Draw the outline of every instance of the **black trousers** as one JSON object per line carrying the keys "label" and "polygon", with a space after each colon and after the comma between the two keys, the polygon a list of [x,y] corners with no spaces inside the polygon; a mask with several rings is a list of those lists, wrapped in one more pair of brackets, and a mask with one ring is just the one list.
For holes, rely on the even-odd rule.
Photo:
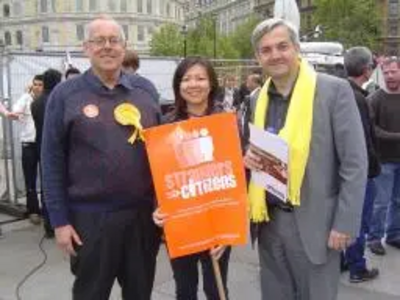
{"label": "black trousers", "polygon": [[22,145],[22,167],[24,179],[26,190],[27,210],[27,214],[40,214],[39,202],[36,185],[37,179],[39,159],[39,155],[36,143],[27,143],[23,142]]}
{"label": "black trousers", "polygon": [[156,259],[160,243],[160,231],[153,222],[151,217],[152,209],[144,210],[127,210],[114,212],[100,213],[74,212],[71,217],[72,224],[77,231],[84,244],[78,248],[76,257],[71,257],[71,270],[75,277],[75,281],[73,285],[73,300],[108,300],[115,279],[117,279],[122,289],[122,296],[124,300],[150,300],[155,275]]}
{"label": "black trousers", "polygon": [[43,178],[42,173],[43,175],[40,157],[41,149],[41,147],[37,147],[39,162],[39,169],[41,178],[41,188],[42,190],[40,194],[40,202],[42,206],[41,208],[41,212],[43,219],[43,223],[45,231],[47,235],[54,236],[54,232],[52,227],[51,224],[47,208],[43,190]]}
{"label": "black trousers", "polygon": [[[212,264],[212,261],[208,251],[190,255],[170,260],[172,266],[176,287],[176,300],[197,300],[199,274],[198,273],[198,263],[200,262],[202,267],[203,281],[203,287],[207,300],[220,300],[218,290]],[[226,295],[228,296],[227,283],[228,268],[231,249],[229,246],[219,260],[221,275]]]}

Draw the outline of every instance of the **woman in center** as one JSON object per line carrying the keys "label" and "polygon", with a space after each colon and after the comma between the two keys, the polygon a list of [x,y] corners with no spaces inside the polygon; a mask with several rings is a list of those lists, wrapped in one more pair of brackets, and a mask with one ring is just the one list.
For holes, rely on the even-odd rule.
{"label": "woman in center", "polygon": [[[186,120],[192,118],[197,118],[214,114],[224,112],[223,106],[215,101],[218,91],[218,82],[216,74],[210,62],[204,58],[198,57],[187,57],[178,66],[175,72],[173,80],[173,87],[175,99],[175,109],[165,116],[165,123],[171,123]],[[176,298],[179,300],[197,300],[198,284],[199,279],[198,264],[200,263],[202,268],[204,291],[208,300],[218,300],[220,299],[212,264],[212,257],[218,258],[223,285],[227,296],[227,282],[228,266],[231,247],[220,246],[210,250],[181,257],[170,260],[176,285]],[[153,214],[154,222],[161,227],[167,222],[167,216],[158,209]]]}

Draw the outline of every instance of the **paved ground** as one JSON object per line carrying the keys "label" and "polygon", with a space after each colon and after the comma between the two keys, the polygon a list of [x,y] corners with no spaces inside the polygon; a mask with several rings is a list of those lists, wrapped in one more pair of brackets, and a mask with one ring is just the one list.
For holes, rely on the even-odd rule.
{"label": "paved ground", "polygon": [[[23,221],[3,226],[4,235],[0,242],[0,300],[16,300],[15,291],[18,283],[30,270],[41,262],[43,258],[38,246],[42,233],[42,228],[31,226],[27,221]],[[21,290],[21,300],[64,300],[71,299],[70,290],[72,279],[68,269],[68,263],[54,245],[53,241],[46,240],[43,245],[48,256],[46,263],[38,272],[25,283]],[[343,275],[341,282],[339,300],[400,300],[400,251],[388,247],[388,255],[380,258],[371,255],[371,264],[381,269],[381,277],[374,282],[352,285],[347,282],[347,274]],[[231,300],[247,300],[260,299],[258,279],[258,265],[255,251],[248,247],[235,248],[232,256],[229,275],[229,285]],[[152,300],[174,300],[174,285],[168,259],[163,248],[159,256],[155,289]],[[112,300],[120,300],[118,287],[114,288]],[[10,217],[0,215],[0,222]],[[200,291],[200,299],[205,299]]]}

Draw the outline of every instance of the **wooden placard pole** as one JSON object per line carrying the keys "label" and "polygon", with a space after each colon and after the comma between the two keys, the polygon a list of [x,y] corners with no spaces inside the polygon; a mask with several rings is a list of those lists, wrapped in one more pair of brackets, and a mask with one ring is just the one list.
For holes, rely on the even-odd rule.
{"label": "wooden placard pole", "polygon": [[214,272],[216,280],[219,296],[220,300],[227,300],[224,287],[222,280],[222,278],[218,261],[218,259],[214,257],[214,256],[210,254],[212,262]]}

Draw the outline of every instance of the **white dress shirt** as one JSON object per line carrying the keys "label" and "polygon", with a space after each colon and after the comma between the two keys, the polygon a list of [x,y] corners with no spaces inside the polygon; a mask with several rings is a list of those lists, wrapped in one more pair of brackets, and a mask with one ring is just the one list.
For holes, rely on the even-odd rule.
{"label": "white dress shirt", "polygon": [[13,106],[13,112],[21,114],[19,121],[19,133],[21,142],[35,142],[36,132],[34,123],[31,111],[31,103],[33,102],[33,98],[30,93],[25,93],[19,98]]}

